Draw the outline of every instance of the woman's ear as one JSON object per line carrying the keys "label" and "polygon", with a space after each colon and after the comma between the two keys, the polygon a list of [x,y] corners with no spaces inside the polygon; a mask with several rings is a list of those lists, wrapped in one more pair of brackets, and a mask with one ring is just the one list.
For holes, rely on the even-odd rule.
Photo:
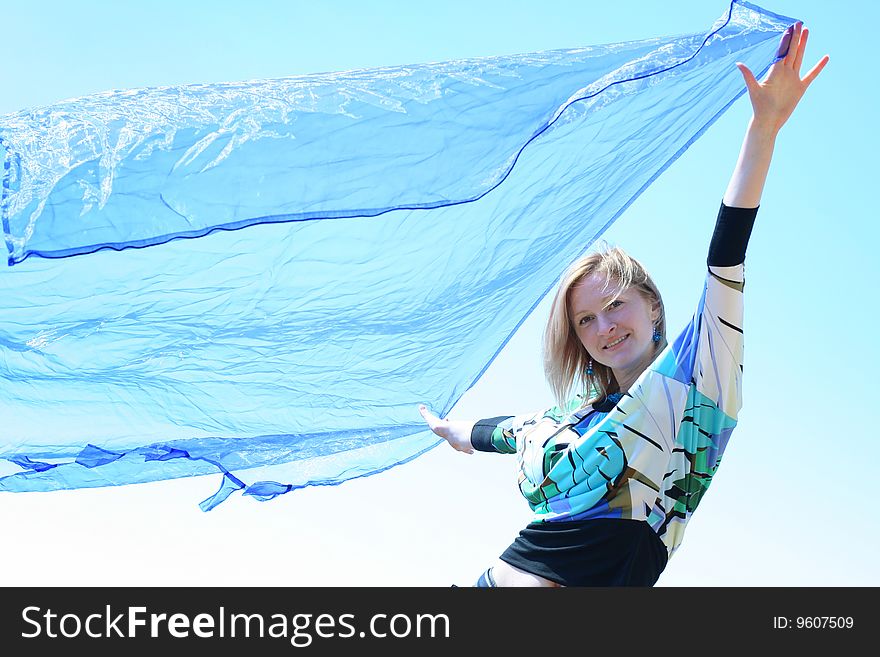
{"label": "woman's ear", "polygon": [[656,301],[652,303],[651,311],[651,315],[652,321],[656,322],[656,321],[660,319],[661,313],[661,306],[660,302]]}

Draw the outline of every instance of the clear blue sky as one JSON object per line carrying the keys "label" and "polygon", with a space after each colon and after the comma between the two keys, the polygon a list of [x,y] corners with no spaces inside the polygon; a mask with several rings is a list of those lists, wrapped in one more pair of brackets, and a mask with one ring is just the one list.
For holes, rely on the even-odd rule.
{"label": "clear blue sky", "polygon": [[[722,466],[659,585],[880,585],[874,471],[880,459],[880,436],[873,410],[879,388],[874,373],[880,362],[880,317],[876,279],[880,230],[872,196],[878,179],[875,74],[869,75],[872,39],[856,29],[879,23],[877,3],[764,0],[765,9],[803,19],[812,32],[805,70],[827,52],[832,59],[780,136],[747,262],[745,406]],[[196,503],[217,490],[217,477],[47,494],[4,494],[0,500],[2,585],[428,585],[469,584],[505,548],[530,516],[516,488],[513,457],[479,454],[468,457],[441,446],[419,459],[380,475],[333,487],[299,491],[265,504],[236,497],[205,515]],[[4,6],[4,65],[0,74],[0,114],[110,89],[279,77],[297,74],[536,51],[706,30],[728,8],[726,0],[606,3],[560,0],[540,10],[537,3],[506,0],[434,2],[169,2],[50,2],[43,0]],[[735,161],[750,112],[744,97],[628,210],[605,236],[646,262],[664,295],[671,328],[685,323],[699,295],[712,220]],[[461,418],[525,412],[545,406],[549,396],[540,366],[540,334],[549,306],[541,304],[481,380],[450,414]],[[673,234],[676,257],[667,257]]]}

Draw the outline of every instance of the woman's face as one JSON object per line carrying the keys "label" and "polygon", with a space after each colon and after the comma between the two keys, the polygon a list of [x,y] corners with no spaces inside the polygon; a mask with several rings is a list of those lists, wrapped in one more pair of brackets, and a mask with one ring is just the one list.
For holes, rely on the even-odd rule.
{"label": "woman's face", "polygon": [[594,273],[571,288],[569,299],[572,320],[577,336],[594,361],[610,367],[621,386],[631,384],[653,359],[655,348],[653,338],[654,324],[659,317],[660,304],[652,304],[635,288],[627,288],[615,300],[605,288],[605,276]]}

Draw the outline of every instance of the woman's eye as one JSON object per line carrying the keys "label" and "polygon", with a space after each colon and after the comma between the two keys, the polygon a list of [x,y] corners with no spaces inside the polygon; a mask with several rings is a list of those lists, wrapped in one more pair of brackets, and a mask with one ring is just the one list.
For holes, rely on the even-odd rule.
{"label": "woman's eye", "polygon": [[584,316],[586,317],[582,317],[579,321],[579,325],[583,325],[589,322],[592,318],[592,316]]}
{"label": "woman's eye", "polygon": [[609,308],[616,308],[624,304],[623,303],[623,302],[619,300],[614,300],[609,304]]}

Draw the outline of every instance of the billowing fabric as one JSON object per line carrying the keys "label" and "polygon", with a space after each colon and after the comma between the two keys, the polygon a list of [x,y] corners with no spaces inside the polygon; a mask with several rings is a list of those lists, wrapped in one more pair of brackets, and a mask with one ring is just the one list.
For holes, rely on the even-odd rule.
{"label": "billowing fabric", "polygon": [[36,491],[133,483],[221,472],[221,488],[201,505],[208,510],[237,490],[264,500],[305,485],[333,484],[405,462],[439,443],[416,411],[422,401],[443,416],[478,378],[554,283],[563,264],[575,258],[744,91],[736,60],[760,73],[774,61],[779,35],[794,21],[736,1],[707,33],[568,50],[250,82],[110,92],[0,117],[0,141],[4,162],[0,210],[9,266],[0,276],[0,415],[4,418],[0,452],[0,491]]}
{"label": "billowing fabric", "polygon": [[644,520],[662,540],[670,557],[679,546],[686,526],[717,471],[742,405],[743,311],[744,264],[717,267],[718,254],[724,250],[737,251],[717,242],[736,241],[743,256],[757,209],[730,209],[722,205],[713,240],[705,286],[692,319],[659,355],[616,404],[600,410],[581,394],[560,408],[505,418],[487,435],[490,446],[500,453],[516,453],[519,464],[519,488],[534,513],[533,522],[559,522],[602,519]]}

